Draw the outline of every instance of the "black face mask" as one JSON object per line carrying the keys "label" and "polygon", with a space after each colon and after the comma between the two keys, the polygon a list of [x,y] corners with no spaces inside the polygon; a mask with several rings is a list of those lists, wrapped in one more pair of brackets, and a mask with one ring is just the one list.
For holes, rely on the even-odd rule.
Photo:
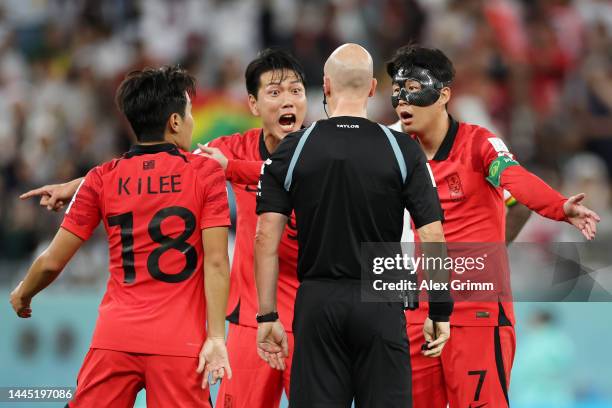
{"label": "black face mask", "polygon": [[[429,106],[436,102],[440,96],[440,92],[444,86],[448,85],[435,78],[427,69],[413,66],[408,68],[400,68],[397,72],[393,79],[393,84],[397,84],[400,88],[399,93],[390,97],[394,109],[399,105],[399,101],[403,100],[412,105],[424,107]],[[416,81],[421,85],[421,89],[410,93],[405,87],[407,80]]]}

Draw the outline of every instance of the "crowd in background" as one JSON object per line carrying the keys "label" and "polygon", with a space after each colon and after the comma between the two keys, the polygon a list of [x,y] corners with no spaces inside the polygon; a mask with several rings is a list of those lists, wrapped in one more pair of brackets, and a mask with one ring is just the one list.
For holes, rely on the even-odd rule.
{"label": "crowd in background", "polygon": [[[39,208],[36,201],[20,202],[18,195],[39,185],[67,181],[85,174],[89,168],[121,154],[131,144],[129,130],[114,106],[114,91],[125,74],[134,69],[178,62],[197,78],[199,89],[221,93],[246,103],[243,69],[261,48],[274,45],[291,50],[304,65],[308,83],[309,112],[307,123],[324,117],[321,90],[323,63],[332,50],[346,41],[364,45],[373,55],[379,87],[369,111],[372,120],[390,124],[396,120],[390,102],[390,83],[383,66],[397,48],[411,42],[442,49],[454,61],[456,72],[449,111],[458,119],[489,128],[507,141],[520,162],[565,193],[587,192],[587,204],[603,217],[599,236],[612,241],[610,179],[612,172],[612,3],[605,0],[340,0],[329,1],[235,0],[1,0],[0,13],[0,284],[12,285],[33,255],[50,239],[60,223],[63,214],[51,214]],[[101,231],[71,264],[58,285],[102,287],[106,279],[107,248]],[[572,240],[579,237],[560,233],[559,227],[534,216],[520,238],[539,241]],[[540,316],[539,327],[545,327],[549,320]]]}
{"label": "crowd in background", "polygon": [[129,132],[114,106],[114,90],[126,72],[136,68],[178,62],[197,77],[200,89],[215,89],[246,101],[242,70],[261,48],[275,44],[291,50],[304,65],[309,85],[310,121],[323,117],[321,102],[322,64],[331,51],[343,42],[358,42],[373,54],[380,89],[370,110],[371,119],[389,123],[395,119],[389,101],[389,81],[384,72],[384,63],[398,47],[410,42],[441,48],[454,62],[457,72],[450,109],[457,118],[489,128],[507,140],[521,162],[528,165],[555,186],[562,188],[563,182],[592,185],[588,204],[604,213],[609,207],[608,182],[612,166],[612,4],[604,0],[489,0],[338,0],[334,1],[230,0],[108,0],[4,0],[0,5],[0,220],[1,256],[6,259],[27,257],[58,225],[59,217],[52,218],[31,203],[19,202],[18,194],[32,187],[82,176],[90,167],[118,155],[129,146]]}

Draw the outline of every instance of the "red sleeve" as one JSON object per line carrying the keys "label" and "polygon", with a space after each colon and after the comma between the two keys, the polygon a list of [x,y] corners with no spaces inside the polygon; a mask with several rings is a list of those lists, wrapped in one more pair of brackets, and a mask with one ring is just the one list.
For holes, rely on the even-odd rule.
{"label": "red sleeve", "polygon": [[203,208],[200,223],[200,228],[203,229],[214,227],[229,226],[231,225],[229,213],[228,197],[224,172],[222,168],[216,161],[209,159],[200,172],[198,176],[198,182],[202,188],[203,194]]}
{"label": "red sleeve", "polygon": [[103,187],[102,180],[98,168],[93,168],[86,176],[79,186],[66,211],[61,227],[76,235],[83,240],[88,240],[99,223],[101,219],[101,202],[100,198]]}
{"label": "red sleeve", "polygon": [[209,147],[214,147],[220,149],[223,154],[225,155],[228,160],[234,159],[236,155],[234,149],[234,147],[239,140],[241,136],[238,132],[237,134],[226,136],[222,136],[212,140],[206,145]]}
{"label": "red sleeve", "polygon": [[257,184],[260,176],[263,163],[263,161],[257,161],[237,160],[233,159],[228,161],[228,165],[225,171],[227,180],[233,182],[240,184]]}
{"label": "red sleeve", "polygon": [[545,217],[559,221],[568,221],[563,206],[567,198],[552,188],[541,179],[521,166],[519,165],[506,168],[501,175],[501,186],[505,189],[511,192],[514,198],[532,210]]}
{"label": "red sleeve", "polygon": [[479,142],[483,168],[487,180],[495,187],[501,187],[508,191],[516,200],[544,217],[559,221],[566,220],[563,205],[567,199],[561,194],[552,188],[541,179],[521,166],[516,160],[503,141],[499,138],[490,133],[482,133]]}
{"label": "red sleeve", "polygon": [[478,143],[479,154],[482,162],[482,167],[486,177],[490,176],[489,171],[491,164],[497,159],[502,156],[504,156],[514,160],[514,157],[502,139],[496,136],[483,128],[480,128],[480,131],[475,139],[475,143]]}

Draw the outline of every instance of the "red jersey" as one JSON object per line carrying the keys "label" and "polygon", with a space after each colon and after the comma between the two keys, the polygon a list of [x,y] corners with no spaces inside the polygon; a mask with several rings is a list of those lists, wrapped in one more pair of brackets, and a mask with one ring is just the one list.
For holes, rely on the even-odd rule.
{"label": "red jersey", "polygon": [[[210,142],[208,146],[219,148],[229,160],[226,170],[226,177],[231,183],[235,195],[237,207],[237,228],[230,286],[230,298],[234,301],[228,304],[228,320],[234,323],[257,328],[256,316],[258,309],[258,299],[254,271],[254,241],[257,222],[256,205],[257,186],[263,163],[270,155],[265,144],[262,129],[258,128],[243,133],[220,137]],[[295,215],[292,214],[279,245],[279,272],[277,296],[277,306],[280,319],[286,330],[291,331],[296,293],[299,283],[297,279],[297,268],[298,248]]]}
{"label": "red jersey", "polygon": [[86,241],[102,219],[108,237],[110,258],[110,275],[106,291],[99,308],[99,314],[91,346],[95,348],[138,353],[197,357],[205,339],[206,312],[203,267],[202,229],[230,225],[229,211],[223,170],[216,161],[181,151],[172,144],[136,145],[122,157],[92,169],[81,184],[67,210],[61,227]]}
{"label": "red jersey", "polygon": [[[444,216],[443,227],[446,242],[471,243],[499,243],[499,248],[505,247],[505,206],[503,190],[507,190],[520,202],[544,216],[557,220],[565,220],[563,205],[565,198],[518,164],[502,140],[486,129],[475,125],[457,122],[450,118],[450,125],[446,136],[435,155],[429,162],[438,189],[438,193]],[[511,302],[461,302],[455,304],[450,324],[472,326],[495,326],[501,324],[514,324],[514,310]],[[420,302],[419,310],[406,312],[407,322],[415,324],[422,324],[427,316],[428,302]],[[496,257],[497,262],[507,262],[505,253]],[[415,238],[419,237],[415,230]]]}

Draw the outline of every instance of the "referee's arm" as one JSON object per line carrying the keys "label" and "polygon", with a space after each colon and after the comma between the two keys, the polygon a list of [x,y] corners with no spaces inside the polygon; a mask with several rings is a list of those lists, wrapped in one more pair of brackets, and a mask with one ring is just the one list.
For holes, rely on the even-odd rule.
{"label": "referee's arm", "polygon": [[277,311],[276,300],[277,283],[279,270],[278,261],[278,248],[288,217],[284,214],[272,212],[266,212],[261,214],[258,218],[255,240],[255,258],[254,260],[256,284],[258,295],[259,306],[258,315],[265,315]]}
{"label": "referee's arm", "polygon": [[288,344],[286,334],[282,323],[278,320],[276,298],[279,269],[278,260],[278,247],[289,216],[292,210],[291,198],[284,186],[284,182],[295,145],[291,140],[284,140],[270,159],[264,162],[258,187],[257,198],[257,208],[258,220],[255,239],[254,264],[255,268],[255,278],[259,301],[258,320],[257,347],[259,356],[273,368],[281,370],[285,369],[284,357],[288,357]]}
{"label": "referee's arm", "polygon": [[[408,145],[408,157],[411,164],[403,192],[404,202],[411,215],[421,242],[421,247],[426,257],[446,257],[446,250],[445,241],[442,226],[443,215],[438,196],[434,178],[429,167],[425,156],[419,146],[411,140]],[[427,342],[426,348],[423,352],[424,356],[435,357],[440,355],[445,344],[450,336],[450,326],[449,322],[453,307],[453,303],[449,291],[430,291],[429,315],[424,324],[424,336]],[[429,270],[425,271],[429,279],[438,282],[449,281],[449,272],[443,269],[439,271]]]}
{"label": "referee's arm", "polygon": [[[408,150],[411,166],[404,186],[403,195],[406,207],[410,213],[418,233],[424,253],[428,257],[442,258],[446,257],[446,245],[442,227],[443,213],[438,196],[434,178],[424,154],[418,145],[411,139]],[[448,322],[453,309],[453,304],[448,293],[440,291],[430,292],[430,305],[429,318],[435,322]],[[447,270],[427,270],[428,278],[437,282],[448,282],[449,274]]]}
{"label": "referee's arm", "polygon": [[283,232],[293,208],[289,192],[284,185],[290,162],[295,146],[293,135],[288,135],[269,159],[265,161],[262,167],[258,186],[256,211],[259,217],[256,230],[254,260],[256,285],[258,293],[260,315],[276,312],[276,294],[278,275],[278,248]]}

